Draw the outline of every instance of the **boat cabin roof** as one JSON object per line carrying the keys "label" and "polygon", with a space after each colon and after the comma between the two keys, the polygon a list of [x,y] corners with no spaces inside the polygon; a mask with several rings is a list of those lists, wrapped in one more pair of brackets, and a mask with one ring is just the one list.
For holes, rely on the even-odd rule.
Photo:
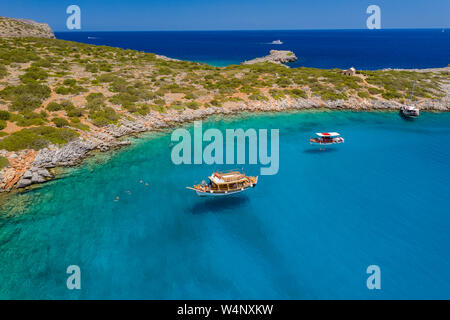
{"label": "boat cabin roof", "polygon": [[245,175],[239,172],[235,171],[230,171],[232,172],[220,173],[216,172],[212,174],[209,178],[212,182],[219,185],[219,184],[223,184],[236,183],[245,180]]}
{"label": "boat cabin roof", "polygon": [[419,109],[415,106],[411,105],[410,105],[406,105],[404,106],[406,110],[412,110],[410,111],[417,110]]}
{"label": "boat cabin roof", "polygon": [[317,133],[315,134],[319,136],[320,137],[336,137],[340,136],[340,134],[336,132],[323,132],[321,133]]}

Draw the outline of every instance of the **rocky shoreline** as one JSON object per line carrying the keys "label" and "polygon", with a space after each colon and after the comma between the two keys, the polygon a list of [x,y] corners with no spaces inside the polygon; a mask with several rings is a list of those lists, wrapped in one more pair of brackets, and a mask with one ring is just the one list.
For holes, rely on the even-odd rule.
{"label": "rocky shoreline", "polygon": [[298,59],[294,53],[294,52],[287,50],[271,50],[269,55],[242,62],[241,64],[244,65],[267,62],[279,64],[283,65],[286,63],[294,62],[298,60]]}
{"label": "rocky shoreline", "polygon": [[[324,102],[320,100],[304,99],[286,100],[273,102],[239,103],[231,103],[222,107],[213,107],[194,110],[188,108],[182,112],[170,110],[164,115],[154,111],[145,116],[138,117],[133,121],[123,119],[119,125],[110,125],[96,131],[91,131],[73,141],[61,146],[52,145],[39,151],[29,150],[13,152],[0,151],[1,154],[9,159],[11,165],[1,170],[0,192],[8,192],[15,188],[26,188],[34,184],[42,183],[54,178],[48,169],[78,165],[94,150],[104,152],[130,144],[131,141],[120,139],[130,135],[177,126],[178,124],[208,117],[214,115],[230,115],[248,111],[253,112],[277,112],[295,110],[305,110],[323,108],[331,110],[343,110],[366,111],[376,110],[383,111],[392,111],[399,110],[402,104],[395,102],[376,100],[365,100],[359,101],[355,99]],[[447,94],[446,100],[438,101],[433,101],[418,106],[423,110],[443,112],[449,111],[450,105]]]}
{"label": "rocky shoreline", "polygon": [[5,38],[30,37],[55,38],[53,31],[48,24],[44,23],[39,23],[28,19],[14,18],[0,17],[0,38]]}

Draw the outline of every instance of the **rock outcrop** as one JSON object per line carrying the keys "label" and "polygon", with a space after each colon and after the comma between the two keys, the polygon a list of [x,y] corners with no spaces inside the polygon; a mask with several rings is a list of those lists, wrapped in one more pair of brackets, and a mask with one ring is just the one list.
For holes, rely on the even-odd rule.
{"label": "rock outcrop", "polygon": [[56,38],[52,30],[48,24],[44,23],[39,23],[32,20],[22,19],[17,19],[4,17],[0,17],[0,38],[17,37],[31,37],[52,38]]}
{"label": "rock outcrop", "polygon": [[23,188],[28,186],[32,184],[41,183],[42,183],[53,177],[47,169],[32,166],[28,171],[26,171],[18,182],[17,185],[18,188]]}
{"label": "rock outcrop", "polygon": [[242,64],[251,64],[267,62],[275,63],[280,64],[288,63],[297,61],[298,59],[295,54],[291,51],[287,50],[271,50],[269,55],[268,55],[264,57],[257,58],[243,62]]}

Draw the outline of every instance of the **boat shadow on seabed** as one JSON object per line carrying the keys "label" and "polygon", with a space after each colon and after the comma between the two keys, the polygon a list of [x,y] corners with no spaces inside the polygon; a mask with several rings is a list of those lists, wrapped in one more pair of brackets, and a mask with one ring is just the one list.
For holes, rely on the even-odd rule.
{"label": "boat shadow on seabed", "polygon": [[218,213],[223,212],[229,210],[235,209],[248,203],[250,199],[245,195],[239,194],[231,195],[226,197],[214,198],[200,199],[188,210],[193,214]]}
{"label": "boat shadow on seabed", "polygon": [[304,153],[313,154],[327,152],[333,152],[338,151],[338,148],[335,148],[328,146],[325,148],[321,148],[323,149],[317,148],[312,148],[306,149],[303,151]]}

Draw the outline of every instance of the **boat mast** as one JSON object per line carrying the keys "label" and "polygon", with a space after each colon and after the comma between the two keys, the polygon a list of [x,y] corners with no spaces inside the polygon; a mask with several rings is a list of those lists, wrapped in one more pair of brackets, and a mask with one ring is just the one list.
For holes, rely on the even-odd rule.
{"label": "boat mast", "polygon": [[415,83],[415,79],[413,82],[412,89],[410,95],[410,100],[412,104],[413,89],[414,91]]}

